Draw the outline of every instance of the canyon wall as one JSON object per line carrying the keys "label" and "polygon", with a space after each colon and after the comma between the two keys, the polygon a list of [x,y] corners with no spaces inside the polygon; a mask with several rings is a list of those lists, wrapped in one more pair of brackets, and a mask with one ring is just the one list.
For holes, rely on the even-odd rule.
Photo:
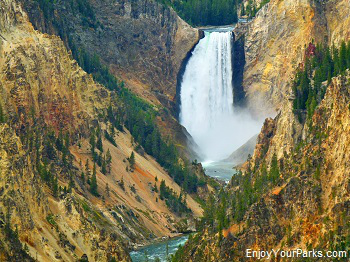
{"label": "canyon wall", "polygon": [[59,1],[53,5],[54,10],[53,17],[46,18],[36,1],[23,1],[23,6],[27,11],[31,21],[37,29],[43,32],[60,35],[66,43],[69,37],[79,48],[84,48],[89,54],[97,54],[119,79],[124,80],[131,89],[145,98],[155,103],[161,102],[169,108],[172,108],[176,90],[176,80],[181,64],[187,53],[199,39],[199,32],[188,25],[170,8],[155,1],[115,1],[110,0],[106,1],[86,1],[94,12],[89,17],[72,9],[70,4],[65,1]]}
{"label": "canyon wall", "polygon": [[[180,195],[181,189],[161,166],[150,156],[141,150],[136,152],[134,141],[128,130],[118,131],[105,122],[106,111],[109,106],[115,106],[115,99],[109,90],[94,81],[91,75],[82,70],[59,37],[42,33],[34,29],[26,13],[16,0],[5,0],[0,2],[0,104],[1,108],[0,127],[0,261],[51,261],[55,260],[74,261],[87,258],[91,261],[131,261],[127,251],[137,245],[143,245],[158,238],[176,235],[180,232],[194,229],[190,219],[185,222],[182,217],[169,209],[164,201],[160,199],[153,186],[158,187],[162,179],[175,192]],[[97,127],[101,128],[102,136],[101,141],[103,148],[99,153],[103,159],[109,150],[111,157],[111,165],[109,173],[103,172],[91,155],[91,136]],[[189,217],[200,217],[202,210],[199,205],[190,195],[186,197],[187,206],[191,209]],[[134,150],[135,162],[134,169],[130,168],[128,159]],[[91,186],[95,172],[96,178],[97,194],[92,194]],[[115,132],[114,139],[105,139],[105,132]]]}
{"label": "canyon wall", "polygon": [[[233,204],[224,213],[234,221],[223,230],[212,232],[212,227],[208,227],[188,242],[178,255],[178,261],[195,261],[199,260],[214,261],[256,261],[246,257],[246,249],[259,250],[294,250],[298,248],[305,250],[346,250],[349,246],[349,170],[349,162],[350,70],[331,79],[330,83],[325,82],[321,84],[327,87],[325,95],[309,119],[298,118],[297,112],[293,111],[292,79],[299,64],[305,61],[305,47],[311,42],[338,46],[343,41],[349,41],[349,1],[277,1],[271,0],[257,15],[251,22],[239,28],[246,39],[245,45],[247,61],[244,74],[244,84],[249,105],[253,111],[278,112],[275,118],[267,118],[258,137],[254,155],[242,167],[243,175],[232,179],[227,192]],[[238,222],[234,220],[240,208],[248,208],[243,218]],[[269,182],[276,166],[278,166],[277,178],[278,184]],[[278,256],[277,261],[299,261],[300,257],[284,259]],[[259,183],[266,183],[266,187],[261,190]],[[252,204],[242,205],[241,202],[252,201]],[[329,261],[324,256],[318,261]],[[215,205],[222,204],[218,199]],[[255,185],[248,189],[248,185]],[[242,30],[247,26],[247,31]]]}
{"label": "canyon wall", "polygon": [[278,0],[271,0],[269,4],[265,5],[258,13],[256,17],[248,24],[245,39],[246,63],[244,77],[244,86],[247,93],[250,108],[257,113],[264,111],[271,114],[280,108],[284,100],[288,96],[290,92],[288,84],[296,68],[303,58],[305,46],[313,40],[318,42],[323,40],[327,36],[323,14],[319,9],[315,7],[312,0],[286,0],[282,1]]}
{"label": "canyon wall", "polygon": [[[253,158],[246,163],[244,176],[254,183],[272,169],[271,159],[273,155],[277,155],[279,183],[275,184],[269,184],[257,199],[250,205],[241,222],[231,224],[221,232],[213,233],[209,227],[192,238],[177,255],[177,261],[256,261],[254,257],[250,259],[246,257],[246,250],[294,250],[298,249],[307,250],[318,250],[323,252],[323,257],[317,257],[318,261],[330,261],[325,255],[328,250],[346,250],[349,245],[349,189],[349,153],[350,82],[350,72],[348,69],[344,76],[334,77],[328,87],[324,98],[311,118],[310,122],[300,123],[295,115],[291,111],[291,104],[286,105],[275,119],[267,119],[258,138],[258,143]],[[227,191],[233,192],[232,198],[242,185],[234,177]],[[279,254],[276,260],[287,261],[300,261],[300,257],[284,258]],[[234,217],[235,213],[230,208],[226,210],[227,217]],[[255,193],[250,192],[248,199]],[[264,163],[268,163],[268,171]],[[237,201],[247,201],[241,198]],[[234,202],[234,198],[229,199]]]}
{"label": "canyon wall", "polygon": [[339,45],[342,40],[346,40],[349,36],[349,20],[348,16],[349,8],[349,1],[345,0],[333,1],[298,0],[299,1],[285,0],[271,0],[268,4],[264,6],[250,22],[244,26],[245,34],[245,41],[246,63],[244,77],[244,87],[247,94],[249,107],[257,114],[262,111],[267,113],[267,115],[274,115],[282,106],[291,93],[289,84],[298,65],[303,61],[305,48],[310,42],[333,44]]}

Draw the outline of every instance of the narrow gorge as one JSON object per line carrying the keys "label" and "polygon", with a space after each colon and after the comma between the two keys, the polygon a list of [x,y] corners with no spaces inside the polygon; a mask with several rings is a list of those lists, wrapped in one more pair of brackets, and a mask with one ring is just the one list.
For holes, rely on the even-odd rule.
{"label": "narrow gorge", "polygon": [[344,0],[119,0],[0,0],[0,261],[131,261],[135,262],[152,261],[192,262],[213,261],[257,261],[261,250],[277,250],[271,261],[348,261],[350,256],[350,172],[350,0]]}

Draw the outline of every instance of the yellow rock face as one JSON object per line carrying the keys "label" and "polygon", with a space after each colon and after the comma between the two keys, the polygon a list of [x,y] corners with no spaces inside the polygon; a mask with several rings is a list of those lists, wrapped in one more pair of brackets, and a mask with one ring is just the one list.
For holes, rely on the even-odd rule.
{"label": "yellow rock face", "polygon": [[349,0],[337,0],[333,1],[328,1],[326,8],[326,13],[328,30],[329,34],[328,41],[329,44],[333,44],[340,45],[341,41],[350,39],[350,12],[349,8],[350,2]]}
{"label": "yellow rock face", "polygon": [[271,113],[280,106],[283,98],[289,91],[288,84],[296,65],[302,61],[304,46],[312,40],[317,26],[315,16],[315,12],[309,1],[298,1],[286,0],[282,1],[272,0],[269,4],[262,8],[255,19],[250,23],[246,37],[246,57],[247,63],[245,68],[244,81],[244,85],[248,95],[250,107],[254,110],[261,110],[261,107]]}
{"label": "yellow rock face", "polygon": [[[151,156],[136,154],[136,167],[133,173],[127,170],[127,160],[134,148],[131,135],[127,131],[116,136],[117,148],[104,139],[103,144],[105,149],[110,149],[112,160],[111,172],[107,177],[97,170],[97,183],[101,197],[97,198],[88,193],[87,187],[77,183],[72,192],[63,197],[54,198],[51,191],[35,171],[35,162],[32,157],[33,152],[28,152],[15,132],[20,129],[28,130],[38,123],[48,126],[55,132],[69,132],[76,139],[89,133],[89,129],[111,102],[111,94],[106,88],[94,82],[92,77],[82,70],[66,49],[63,43],[58,37],[46,35],[34,30],[20,6],[13,0],[0,1],[0,102],[5,111],[6,116],[16,124],[0,124],[0,221],[8,210],[12,210],[11,221],[12,229],[17,226],[21,243],[26,244],[32,257],[37,257],[39,261],[76,261],[85,253],[91,261],[107,261],[109,255],[120,261],[131,261],[125,250],[125,245],[144,244],[149,240],[151,234],[155,237],[174,236],[177,229],[176,225],[181,218],[170,212],[164,201],[158,200],[152,189],[156,176],[159,180],[158,187],[162,179],[176,192],[180,193],[181,189],[168,174]],[[85,164],[88,158],[92,164],[89,142],[81,139],[81,147],[73,146],[69,149],[75,157],[73,164],[80,175],[84,168],[80,166],[80,160]],[[186,201],[196,217],[200,216],[203,210],[189,195]],[[0,255],[0,260],[14,250],[5,243]],[[57,166],[60,187],[68,187],[67,180],[63,176]],[[122,190],[117,183],[123,178],[126,190]],[[107,183],[110,189],[109,195],[106,192]],[[178,38],[181,45],[182,35]],[[7,238],[0,234],[1,239]]]}
{"label": "yellow rock face", "polygon": [[282,104],[291,92],[289,84],[298,65],[303,61],[305,46],[312,42],[319,43],[338,44],[343,40],[347,41],[350,37],[349,0],[328,1],[324,4],[315,4],[309,0],[271,0],[270,3],[262,8],[248,26],[245,48],[246,54],[246,62],[244,77],[244,87],[247,92],[250,108],[258,114],[262,110],[269,114],[281,108]]}

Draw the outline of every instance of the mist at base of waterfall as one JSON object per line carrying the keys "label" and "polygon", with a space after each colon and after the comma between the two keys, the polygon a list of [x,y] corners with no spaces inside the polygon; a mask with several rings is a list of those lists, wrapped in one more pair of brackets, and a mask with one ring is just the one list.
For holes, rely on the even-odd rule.
{"label": "mist at base of waterfall", "polygon": [[233,104],[232,65],[232,32],[219,30],[215,32],[211,31],[205,31],[205,36],[196,46],[186,67],[181,86],[181,92],[180,123],[185,127],[192,137],[197,145],[199,150],[198,155],[202,157],[201,161],[218,161],[226,158],[254,135],[259,132],[262,125],[262,121],[255,120],[246,110],[235,108]]}
{"label": "mist at base of waterfall", "polygon": [[218,161],[223,160],[230,156],[233,152],[248,141],[253,136],[259,132],[263,122],[253,119],[247,112],[237,112],[236,114],[229,116],[225,116],[218,118],[212,123],[212,127],[205,129],[200,129],[195,133],[192,134],[196,143],[198,144],[200,150],[199,155],[200,153],[203,157],[202,161]]}

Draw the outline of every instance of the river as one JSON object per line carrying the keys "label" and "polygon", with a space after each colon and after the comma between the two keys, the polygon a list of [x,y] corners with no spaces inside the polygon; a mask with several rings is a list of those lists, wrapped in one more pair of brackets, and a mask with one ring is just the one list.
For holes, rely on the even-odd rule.
{"label": "river", "polygon": [[[160,259],[158,261],[162,261],[163,262],[167,261],[167,252],[169,256],[170,255],[175,254],[179,246],[180,245],[184,245],[188,239],[189,235],[185,235],[180,237],[174,238],[164,241],[143,247],[137,250],[130,252],[130,255],[133,262],[135,262],[156,261],[157,257],[158,258]],[[168,246],[168,253],[167,250],[167,244]]]}
{"label": "river", "polygon": [[[188,62],[181,84],[181,102],[179,119],[181,124],[186,128],[198,146],[200,153],[205,160],[213,160],[203,163],[207,175],[228,182],[237,171],[233,168],[234,163],[226,163],[221,160],[229,156],[246,141],[259,131],[261,126],[256,124],[255,120],[243,110],[235,107],[233,103],[234,99],[233,77],[232,48],[234,38],[232,32],[233,26],[217,27],[203,29],[205,36],[199,42],[193,51],[191,57]],[[174,254],[177,250],[179,245],[184,245],[188,239],[188,235],[177,238],[146,246],[130,253],[133,262],[154,261],[158,258],[162,261],[166,261],[168,255]]]}
{"label": "river", "polygon": [[[167,257],[167,244],[168,246],[168,255],[175,254],[178,249],[179,245],[184,245],[188,239],[189,235],[186,235],[179,237],[160,242],[140,248],[136,250],[129,253],[133,262],[157,261],[155,260],[159,257],[159,261],[165,262]],[[206,171],[206,174],[210,176],[226,182],[229,182],[231,178],[236,172],[231,163],[219,162],[207,162],[202,164]]]}
{"label": "river", "polygon": [[[159,261],[166,261],[167,255],[167,244],[168,246],[168,255],[176,254],[175,253],[180,245],[184,245],[188,239],[188,234],[183,236],[179,237],[160,242],[140,248],[140,249],[130,252],[131,257],[133,262],[156,261],[156,258],[159,258]],[[236,172],[231,163],[219,162],[207,162],[202,164],[205,169],[206,174],[210,176],[226,182],[229,182],[231,178]]]}
{"label": "river", "polygon": [[226,183],[230,181],[233,175],[237,173],[236,168],[235,170],[232,163],[224,162],[203,162],[202,164],[205,171],[206,175],[226,182]]}

